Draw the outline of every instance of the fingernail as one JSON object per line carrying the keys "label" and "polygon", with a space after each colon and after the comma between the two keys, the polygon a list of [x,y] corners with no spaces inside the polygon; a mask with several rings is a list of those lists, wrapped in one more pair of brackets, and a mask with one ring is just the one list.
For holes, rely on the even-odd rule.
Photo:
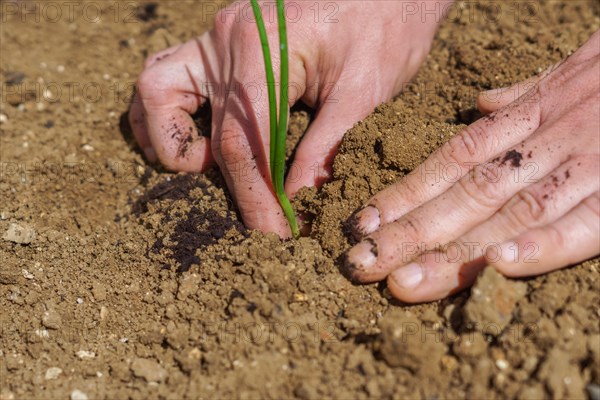
{"label": "fingernail", "polygon": [[505,93],[511,89],[510,85],[509,87],[506,87],[488,90],[481,92],[480,96],[483,96],[486,101],[493,102],[498,102],[504,93]]}
{"label": "fingernail", "polygon": [[374,232],[379,228],[380,224],[380,214],[378,209],[374,206],[369,205],[364,208],[355,214],[353,218],[352,225],[352,232],[355,238],[359,239],[366,235],[370,234]]}
{"label": "fingernail", "polygon": [[143,151],[147,159],[152,162],[155,162],[157,158],[156,153],[153,147],[147,147],[143,149]]}
{"label": "fingernail", "polygon": [[372,238],[367,238],[349,250],[350,251],[346,254],[345,263],[345,271],[348,277],[355,279],[356,272],[366,271],[373,267],[377,261],[378,251],[376,242]]}
{"label": "fingernail", "polygon": [[488,246],[485,253],[485,258],[488,263],[493,264],[497,262],[510,263],[514,263],[518,261],[519,245],[514,241],[508,241],[496,246]]}
{"label": "fingernail", "polygon": [[392,278],[399,287],[406,289],[411,289],[415,288],[422,282],[423,278],[423,269],[421,265],[416,263],[412,263],[400,268],[392,273]]}
{"label": "fingernail", "polygon": [[511,88],[511,86],[506,86],[508,87],[497,88],[484,91],[483,93],[489,93],[502,94],[510,90]]}

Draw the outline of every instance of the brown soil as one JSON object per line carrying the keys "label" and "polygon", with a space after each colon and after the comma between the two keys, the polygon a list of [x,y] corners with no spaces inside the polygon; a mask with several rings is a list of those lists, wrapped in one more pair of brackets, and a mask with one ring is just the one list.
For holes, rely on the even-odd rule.
{"label": "brown soil", "polygon": [[[485,20],[487,4],[464,10],[462,16],[444,24],[421,73],[400,97],[382,106],[350,130],[335,161],[334,180],[320,191],[304,189],[295,205],[314,218],[312,238],[288,241],[244,229],[216,170],[201,176],[173,175],[143,161],[124,122],[132,86],[147,53],[200,34],[210,23],[199,8],[183,1],[133,7],[131,2],[101,2],[104,16],[96,23],[81,17],[83,5],[75,6],[75,20],[69,22],[67,9],[58,22],[22,20],[20,14],[7,16],[8,6],[24,4],[2,1],[0,70],[2,85],[0,212],[0,398],[149,398],[261,398],[463,398],[587,398],[600,384],[599,259],[525,282],[508,281],[489,269],[482,274],[475,289],[432,304],[405,306],[390,299],[383,285],[353,286],[339,272],[338,256],[349,246],[343,223],[363,201],[410,170],[478,114],[472,110],[478,90],[503,86],[530,76],[573,52],[599,25],[597,1],[568,0],[538,3],[503,3],[501,17]],[[309,115],[298,111],[290,125],[296,139],[305,130]]]}

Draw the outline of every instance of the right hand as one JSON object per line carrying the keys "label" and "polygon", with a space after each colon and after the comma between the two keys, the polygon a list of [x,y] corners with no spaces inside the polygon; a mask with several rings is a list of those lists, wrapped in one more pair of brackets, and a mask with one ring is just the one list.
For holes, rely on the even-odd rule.
{"label": "right hand", "polygon": [[[159,161],[169,169],[176,171],[202,172],[216,161],[248,227],[277,233],[284,238],[291,234],[272,187],[269,169],[269,119],[265,72],[261,46],[250,3],[245,1],[236,3],[216,14],[214,29],[182,45],[172,47],[149,57],[137,84],[137,94],[130,112],[130,121],[136,138],[149,161]],[[429,21],[423,22],[420,15],[403,16],[403,2],[390,1],[360,2],[297,2],[288,8],[288,39],[290,51],[290,107],[299,99],[316,110],[316,117],[297,148],[291,171],[286,183],[286,192],[291,198],[301,187],[318,185],[329,178],[333,159],[344,134],[354,123],[368,115],[377,105],[392,98],[414,74],[428,53],[437,24],[436,17],[428,16]],[[276,80],[279,76],[278,30],[272,1],[267,8],[263,3],[263,13],[271,47]],[[212,139],[199,136],[191,116],[205,100],[210,100],[212,111]]]}

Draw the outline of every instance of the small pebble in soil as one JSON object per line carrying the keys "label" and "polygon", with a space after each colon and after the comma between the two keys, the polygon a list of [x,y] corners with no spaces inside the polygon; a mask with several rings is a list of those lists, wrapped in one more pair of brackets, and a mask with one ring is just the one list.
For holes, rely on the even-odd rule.
{"label": "small pebble in soil", "polygon": [[93,352],[91,351],[81,350],[77,352],[76,351],[76,356],[81,359],[90,359],[95,358],[96,354]]}
{"label": "small pebble in soil", "polygon": [[509,365],[507,361],[503,359],[497,359],[495,363],[498,368],[498,369],[503,370],[507,369]]}
{"label": "small pebble in soil", "polygon": [[31,227],[25,224],[21,224],[11,223],[2,238],[7,241],[8,241],[20,244],[29,244],[34,241],[37,235],[36,231]]}
{"label": "small pebble in soil", "polygon": [[45,329],[38,329],[33,332],[39,337],[42,338],[48,338],[49,336],[49,334],[47,330]]}
{"label": "small pebble in soil", "polygon": [[47,380],[54,380],[58,378],[63,371],[61,368],[55,367],[51,367],[46,370],[45,377],[43,377]]}
{"label": "small pebble in soil", "polygon": [[85,301],[81,298],[77,298],[76,300],[77,304],[81,304]]}
{"label": "small pebble in soil", "polygon": [[108,311],[107,307],[103,306],[100,309],[99,316],[100,314],[100,320],[105,320],[108,315]]}
{"label": "small pebble in soil", "polygon": [[76,389],[71,392],[70,397],[71,400],[88,400],[88,395],[80,390]]}
{"label": "small pebble in soil", "polygon": [[62,65],[58,65],[56,69],[57,71],[57,72],[61,73],[65,71],[65,67]]}
{"label": "small pebble in soil", "polygon": [[0,123],[4,123],[8,121],[8,119],[7,115],[3,114],[0,114]]}
{"label": "small pebble in soil", "polygon": [[22,269],[22,274],[25,278],[29,280],[33,280],[35,278],[34,275],[25,269]]}

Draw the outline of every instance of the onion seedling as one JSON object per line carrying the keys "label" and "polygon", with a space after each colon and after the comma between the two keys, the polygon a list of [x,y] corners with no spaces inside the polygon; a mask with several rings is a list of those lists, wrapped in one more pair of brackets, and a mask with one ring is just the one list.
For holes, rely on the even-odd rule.
{"label": "onion seedling", "polygon": [[284,189],[285,157],[287,128],[288,122],[288,98],[289,68],[287,34],[285,15],[284,0],[276,0],[277,6],[277,15],[279,32],[280,52],[280,90],[279,119],[277,113],[275,82],[273,67],[268,39],[261,10],[257,0],[251,0],[252,7],[258,30],[263,53],[268,91],[270,131],[270,169],[272,183],[280,205],[288,221],[294,239],[300,235],[294,211]]}

